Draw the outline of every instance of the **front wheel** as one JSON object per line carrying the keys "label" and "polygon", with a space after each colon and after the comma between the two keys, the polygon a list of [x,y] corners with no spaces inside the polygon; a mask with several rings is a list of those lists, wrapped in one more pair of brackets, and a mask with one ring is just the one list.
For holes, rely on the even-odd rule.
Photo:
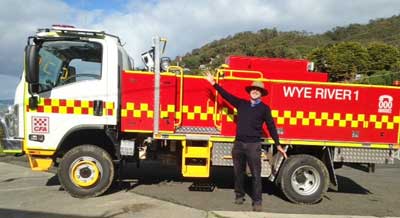
{"label": "front wheel", "polygon": [[328,189],[329,181],[329,175],[327,169],[322,161],[310,155],[294,155],[287,159],[282,167],[280,183],[283,194],[292,202],[296,203],[300,203],[311,204],[319,202]]}
{"label": "front wheel", "polygon": [[63,188],[74,197],[81,198],[95,197],[104,193],[110,186],[114,177],[114,166],[111,158],[108,152],[98,146],[90,145],[81,145],[72,149],[65,154],[60,163],[58,170],[58,174],[59,180]]}

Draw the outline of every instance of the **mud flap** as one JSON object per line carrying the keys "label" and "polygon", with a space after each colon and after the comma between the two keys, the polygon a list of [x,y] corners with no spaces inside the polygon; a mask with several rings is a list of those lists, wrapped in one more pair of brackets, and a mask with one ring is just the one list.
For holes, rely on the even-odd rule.
{"label": "mud flap", "polygon": [[325,164],[329,173],[330,181],[329,189],[336,190],[338,189],[338,183],[334,168],[333,160],[331,152],[331,148],[327,147],[326,146],[325,151],[323,154],[322,160]]}
{"label": "mud flap", "polygon": [[[283,162],[284,158],[282,154],[278,152],[277,152],[273,159],[272,164],[272,171],[270,176],[269,179],[268,177],[269,181],[274,182],[278,174],[280,167]],[[288,149],[288,145],[286,145],[282,148],[285,150],[286,153]]]}

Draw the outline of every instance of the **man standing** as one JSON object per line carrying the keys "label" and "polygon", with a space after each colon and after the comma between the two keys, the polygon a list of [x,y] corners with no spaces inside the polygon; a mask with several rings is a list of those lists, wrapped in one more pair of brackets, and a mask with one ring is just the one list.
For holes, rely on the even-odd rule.
{"label": "man standing", "polygon": [[263,83],[258,81],[254,81],[251,86],[247,86],[245,89],[249,94],[250,100],[244,100],[230,94],[217,84],[211,74],[207,71],[206,75],[206,79],[221,95],[221,96],[237,109],[237,128],[235,142],[232,151],[232,155],[234,168],[235,182],[235,204],[243,204],[245,200],[244,182],[246,167],[246,161],[250,169],[252,176],[252,201],[253,211],[261,211],[262,207],[262,194],[261,171],[261,145],[262,127],[265,122],[277,149],[286,159],[287,157],[285,150],[281,147],[275,125],[272,117],[270,108],[261,101],[261,96],[266,96],[268,92],[264,87]]}

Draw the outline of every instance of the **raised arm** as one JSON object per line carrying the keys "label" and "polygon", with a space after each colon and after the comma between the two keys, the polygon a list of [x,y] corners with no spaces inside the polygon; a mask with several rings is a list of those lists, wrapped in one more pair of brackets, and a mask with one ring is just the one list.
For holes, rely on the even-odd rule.
{"label": "raised arm", "polygon": [[206,72],[206,77],[205,79],[220,93],[222,97],[235,107],[238,107],[240,103],[241,99],[231,94],[224,89],[216,83],[213,77],[210,72]]}

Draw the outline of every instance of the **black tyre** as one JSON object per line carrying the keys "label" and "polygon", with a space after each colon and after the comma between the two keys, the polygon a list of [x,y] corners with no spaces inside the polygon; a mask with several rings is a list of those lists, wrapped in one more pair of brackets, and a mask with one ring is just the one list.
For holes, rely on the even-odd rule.
{"label": "black tyre", "polygon": [[98,146],[90,145],[81,145],[72,149],[65,154],[60,163],[58,170],[58,178],[63,188],[73,197],[82,198],[95,197],[104,193],[110,186],[113,181],[114,175],[114,166],[111,158],[108,152]]}
{"label": "black tyre", "polygon": [[286,160],[282,166],[280,174],[280,183],[281,189],[286,198],[292,202],[297,203],[311,204],[319,202],[328,189],[329,181],[329,175],[326,167],[323,162],[313,156],[309,155],[293,155]]}

